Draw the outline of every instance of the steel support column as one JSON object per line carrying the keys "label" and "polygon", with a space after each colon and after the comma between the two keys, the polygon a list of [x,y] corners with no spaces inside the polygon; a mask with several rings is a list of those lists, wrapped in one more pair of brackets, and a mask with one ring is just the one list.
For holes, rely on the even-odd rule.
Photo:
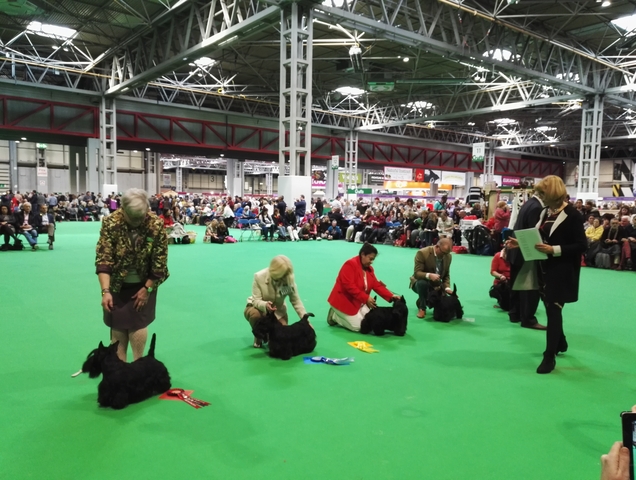
{"label": "steel support column", "polygon": [[[312,10],[296,3],[292,3],[281,9],[281,50],[280,83],[281,87],[280,98],[280,148],[279,159],[281,176],[284,171],[287,154],[290,166],[289,176],[295,176],[300,175],[311,176],[311,135],[312,73],[312,49],[313,33]],[[304,169],[301,173],[301,162],[304,158]]]}
{"label": "steel support column", "polygon": [[9,141],[9,188],[15,192],[19,190],[18,184],[18,180],[17,153],[17,145],[16,141]]}
{"label": "steel support column", "polygon": [[484,176],[482,184],[486,190],[494,189],[495,187],[494,181],[495,159],[495,148],[494,144],[486,144],[486,149],[484,161]]}
{"label": "steel support column", "polygon": [[601,145],[603,106],[603,101],[600,95],[596,95],[584,106],[583,111],[579,165],[579,171],[576,198],[585,200],[590,199],[596,201],[598,198],[598,187]]}
{"label": "steel support column", "polygon": [[[103,185],[111,185],[116,186],[117,182],[117,167],[116,163],[117,149],[116,120],[116,110],[115,99],[102,97],[100,108],[100,122],[101,162],[102,183],[99,188],[105,190]],[[110,192],[102,191],[102,195],[106,195]]]}
{"label": "steel support column", "polygon": [[273,194],[273,173],[269,172],[265,174],[266,186],[266,192],[268,196],[274,195]]}
{"label": "steel support column", "polygon": [[88,190],[95,193],[100,191],[99,171],[100,147],[100,141],[96,138],[89,138],[87,142],[86,155],[87,170],[86,181],[86,186]]}
{"label": "steel support column", "polygon": [[159,154],[155,152],[144,151],[144,187],[149,195],[154,195],[159,192]]}
{"label": "steel support column", "polygon": [[358,185],[358,132],[351,131],[347,134],[345,149],[345,188],[347,192],[347,199],[351,196],[355,197],[357,194],[348,194],[349,189],[356,190]]}

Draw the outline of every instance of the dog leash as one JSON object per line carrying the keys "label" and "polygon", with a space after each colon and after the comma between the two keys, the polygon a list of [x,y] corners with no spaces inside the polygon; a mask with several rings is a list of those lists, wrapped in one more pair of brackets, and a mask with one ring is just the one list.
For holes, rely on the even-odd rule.
{"label": "dog leash", "polygon": [[196,399],[191,397],[186,394],[184,389],[174,388],[167,391],[166,393],[168,396],[175,397],[197,409],[210,405],[210,403],[202,400]]}

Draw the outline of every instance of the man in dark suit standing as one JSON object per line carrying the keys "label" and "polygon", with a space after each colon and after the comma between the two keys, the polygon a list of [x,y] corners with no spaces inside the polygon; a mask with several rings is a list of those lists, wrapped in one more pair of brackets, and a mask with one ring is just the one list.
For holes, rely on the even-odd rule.
{"label": "man in dark suit standing", "polygon": [[[515,282],[524,264],[524,260],[520,249],[511,249],[508,253],[508,259],[511,265],[511,276],[510,283],[512,287],[511,292],[511,307],[509,311],[509,317],[511,322],[516,323],[520,323],[521,327],[542,330],[546,330],[545,326],[538,323],[536,316],[536,311],[538,307],[540,296],[538,290],[514,290]],[[545,206],[539,197],[536,195],[526,201],[519,211],[514,226],[514,230],[519,230],[536,227],[540,219]],[[525,267],[537,269],[537,261],[526,262],[533,265]]]}

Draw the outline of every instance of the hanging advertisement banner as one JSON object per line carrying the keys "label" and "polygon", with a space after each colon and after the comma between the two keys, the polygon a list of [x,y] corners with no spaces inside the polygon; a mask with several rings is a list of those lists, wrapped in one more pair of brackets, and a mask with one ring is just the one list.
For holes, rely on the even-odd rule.
{"label": "hanging advertisement banner", "polygon": [[318,167],[315,169],[312,168],[312,188],[324,188],[326,185],[326,167]]}
{"label": "hanging advertisement banner", "polygon": [[483,163],[485,158],[486,144],[484,143],[475,143],[474,145],[473,143],[472,159],[474,162],[478,162]]}
{"label": "hanging advertisement banner", "polygon": [[502,186],[519,186],[521,182],[521,178],[517,177],[506,176],[502,176]]}
{"label": "hanging advertisement banner", "polygon": [[449,185],[458,186],[465,186],[466,182],[466,177],[464,172],[459,172],[441,171],[441,183]]}
{"label": "hanging advertisement banner", "polygon": [[383,171],[368,171],[367,174],[367,181],[369,185],[383,185],[384,183],[385,178],[384,173]]}
{"label": "hanging advertisement banner", "polygon": [[[432,184],[424,182],[404,181],[398,181],[388,180],[384,182],[384,188],[393,190],[398,189],[429,189]],[[437,187],[443,190],[451,190],[454,186],[447,184],[442,184]]]}
{"label": "hanging advertisement banner", "polygon": [[402,181],[413,181],[413,170],[409,168],[388,167],[384,167],[384,172],[385,180]]}
{"label": "hanging advertisement banner", "polygon": [[[342,183],[348,184],[347,174],[344,172],[339,172],[338,177],[339,182]],[[362,183],[362,174],[358,173],[355,178],[356,184],[357,185],[363,184]]]}

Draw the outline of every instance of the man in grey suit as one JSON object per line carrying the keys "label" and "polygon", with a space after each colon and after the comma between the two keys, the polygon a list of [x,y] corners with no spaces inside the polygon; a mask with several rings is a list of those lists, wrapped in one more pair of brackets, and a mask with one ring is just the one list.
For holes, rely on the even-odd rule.
{"label": "man in grey suit", "polygon": [[[516,323],[520,323],[521,327],[542,330],[546,330],[545,326],[538,323],[536,316],[536,312],[540,298],[538,290],[514,290],[515,282],[524,263],[523,255],[519,249],[512,249],[508,251],[508,259],[511,265],[511,307],[509,311],[509,317],[511,322]],[[536,195],[526,201],[519,211],[513,230],[518,230],[536,227],[541,217],[542,211],[546,208],[540,198]],[[538,268],[537,261],[532,261],[532,268]]]}

